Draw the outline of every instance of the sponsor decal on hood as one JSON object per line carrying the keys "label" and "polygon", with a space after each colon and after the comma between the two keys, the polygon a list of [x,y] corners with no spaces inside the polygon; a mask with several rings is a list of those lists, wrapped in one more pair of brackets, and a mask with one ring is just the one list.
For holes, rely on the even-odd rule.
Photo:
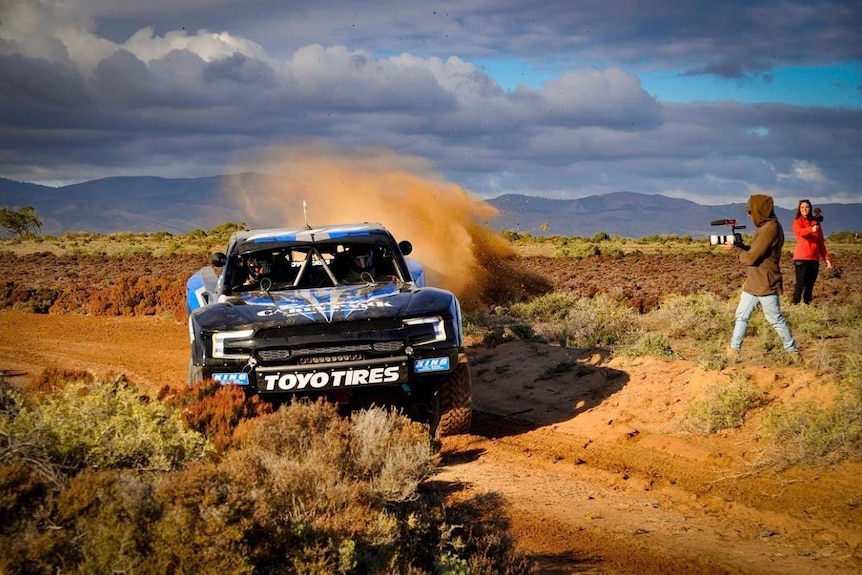
{"label": "sponsor decal on hood", "polygon": [[394,281],[382,284],[332,287],[315,289],[276,291],[265,294],[258,292],[244,294],[242,298],[245,304],[262,308],[254,313],[260,317],[269,317],[277,314],[288,317],[302,316],[312,321],[321,321],[332,322],[334,318],[346,318],[355,313],[377,308],[392,307],[392,303],[386,300],[402,291]]}

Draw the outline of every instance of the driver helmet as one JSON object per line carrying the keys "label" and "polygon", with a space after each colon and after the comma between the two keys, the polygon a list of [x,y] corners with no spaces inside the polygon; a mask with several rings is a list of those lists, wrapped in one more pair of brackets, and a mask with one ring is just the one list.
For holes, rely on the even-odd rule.
{"label": "driver helmet", "polygon": [[249,274],[253,279],[258,280],[268,276],[272,273],[273,265],[271,254],[261,253],[257,254],[252,254],[247,260],[247,265]]}
{"label": "driver helmet", "polygon": [[373,249],[369,246],[359,246],[351,249],[351,256],[353,267],[359,271],[365,271],[370,270],[373,266]]}

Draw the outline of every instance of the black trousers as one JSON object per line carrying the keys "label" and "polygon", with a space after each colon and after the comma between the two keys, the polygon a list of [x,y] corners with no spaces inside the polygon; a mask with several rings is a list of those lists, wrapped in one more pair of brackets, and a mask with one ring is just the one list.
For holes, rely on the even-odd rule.
{"label": "black trousers", "polygon": [[813,288],[819,272],[819,261],[807,260],[794,260],[794,264],[796,280],[792,301],[793,304],[797,304],[801,301],[806,304],[810,303],[812,299]]}

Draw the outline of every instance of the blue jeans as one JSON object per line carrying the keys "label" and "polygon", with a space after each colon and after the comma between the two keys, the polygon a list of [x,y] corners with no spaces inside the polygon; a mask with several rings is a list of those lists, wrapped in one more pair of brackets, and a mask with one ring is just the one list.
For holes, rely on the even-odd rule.
{"label": "blue jeans", "polygon": [[797,353],[798,349],[786,320],[781,313],[779,296],[775,294],[763,296],[756,296],[743,291],[736,311],[735,322],[730,345],[734,350],[740,350],[743,339],[746,333],[750,316],[759,304],[762,308],[766,319],[782,340],[785,351]]}

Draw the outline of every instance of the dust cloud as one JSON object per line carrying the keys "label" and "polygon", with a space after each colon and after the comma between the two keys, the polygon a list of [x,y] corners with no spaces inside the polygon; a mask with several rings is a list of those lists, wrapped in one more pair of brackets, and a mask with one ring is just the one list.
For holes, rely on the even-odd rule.
{"label": "dust cloud", "polygon": [[486,225],[497,213],[495,208],[435,173],[424,160],[381,149],[340,150],[317,142],[306,143],[265,150],[255,161],[257,175],[239,175],[228,179],[225,190],[250,227],[301,227],[305,225],[303,201],[308,204],[308,222],[310,226],[365,222],[380,223],[391,231],[397,240],[410,240],[414,247],[411,257],[424,264],[428,284],[453,291],[467,310],[488,303],[487,293],[499,300],[501,287],[511,284],[512,273],[505,279],[498,276],[510,269],[515,253],[510,243]]}

